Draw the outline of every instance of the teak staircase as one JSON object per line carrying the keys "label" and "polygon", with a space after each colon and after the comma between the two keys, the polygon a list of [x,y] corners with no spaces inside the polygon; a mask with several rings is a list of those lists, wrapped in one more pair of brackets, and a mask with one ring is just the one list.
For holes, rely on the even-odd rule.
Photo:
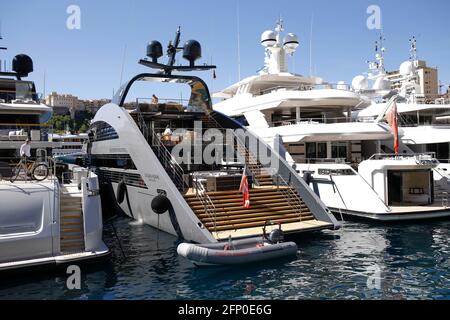
{"label": "teak staircase", "polygon": [[208,212],[201,200],[194,194],[188,194],[184,197],[199,219],[210,232],[217,232],[258,227],[263,227],[267,221],[271,221],[276,224],[280,223],[284,224],[308,221],[315,219],[310,211],[300,198],[296,199],[297,203],[287,202],[282,194],[290,187],[261,187],[259,188],[250,189],[250,200],[251,206],[247,209],[243,207],[242,197],[242,193],[238,191],[207,192],[207,195],[215,205],[215,211],[214,215]]}
{"label": "teak staircase", "polygon": [[84,237],[83,217],[82,208],[82,198],[79,196],[73,196],[64,192],[64,188],[62,188],[60,203],[60,245],[62,253],[77,252],[81,252],[85,250]]}

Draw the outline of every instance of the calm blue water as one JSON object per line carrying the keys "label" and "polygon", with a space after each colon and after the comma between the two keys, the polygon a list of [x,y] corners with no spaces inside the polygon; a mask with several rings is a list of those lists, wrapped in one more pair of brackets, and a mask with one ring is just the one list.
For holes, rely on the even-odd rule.
{"label": "calm blue water", "polygon": [[[111,261],[87,269],[83,267],[82,289],[73,291],[66,289],[66,275],[62,272],[50,275],[35,275],[0,281],[0,299],[450,299],[450,221],[414,224],[382,225],[347,222],[342,230],[321,232],[297,238],[299,253],[297,258],[256,266],[233,268],[198,269],[176,254],[176,238],[146,226],[131,225],[129,220],[122,218],[114,222],[127,258],[123,256],[116,240],[111,234],[111,227],[106,226],[105,231],[106,242],[113,252]],[[376,270],[381,270],[377,278]]]}

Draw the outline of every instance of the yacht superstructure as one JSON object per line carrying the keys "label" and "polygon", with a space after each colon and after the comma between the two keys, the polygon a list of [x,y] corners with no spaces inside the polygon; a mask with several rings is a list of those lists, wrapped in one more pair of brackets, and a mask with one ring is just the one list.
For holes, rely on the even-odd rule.
{"label": "yacht superstructure", "polygon": [[[315,84],[324,83],[321,79],[314,77],[305,77],[288,73],[286,60],[299,43],[294,35],[288,34],[282,41],[281,36],[283,29],[281,20],[275,31],[267,31],[262,34],[261,43],[266,49],[266,64],[258,76],[249,77],[213,96],[224,100],[214,104],[214,110],[225,113],[247,126],[249,130],[274,147],[297,171],[333,212],[381,220],[420,219],[426,217],[413,214],[417,210],[416,205],[435,204],[440,216],[449,216],[447,205],[435,200],[433,195],[434,189],[433,183],[420,189],[406,183],[395,186],[387,182],[390,172],[398,170],[426,171],[431,177],[438,162],[428,155],[418,155],[404,154],[402,158],[393,156],[382,159],[373,159],[373,154],[383,154],[385,145],[392,145],[393,134],[389,125],[384,122],[385,116],[389,113],[395,102],[394,97],[369,121],[353,121],[352,113],[370,105],[370,100],[365,96],[353,91],[342,82],[332,89],[316,88]],[[395,187],[404,188],[410,192],[417,191],[417,197],[405,197],[395,205],[402,205],[402,215],[395,214],[388,196]],[[370,176],[380,171],[386,182],[381,189]],[[377,88],[391,92],[382,78],[374,80]],[[433,164],[425,166],[422,162],[418,162],[417,157],[424,157]],[[425,194],[430,195],[427,202],[416,200]],[[362,165],[364,175],[358,169]],[[426,215],[430,218],[435,215]]]}
{"label": "yacht superstructure", "polygon": [[[397,103],[397,108],[399,115],[399,134],[402,141],[404,150],[411,153],[435,153],[436,158],[441,162],[438,168],[445,174],[450,170],[450,126],[448,122],[448,116],[450,112],[450,105],[440,98],[432,103],[427,102],[418,81],[428,81],[419,79],[418,70],[421,62],[417,58],[417,48],[415,36],[411,39],[410,60],[404,62],[400,65],[398,83],[400,88],[394,90],[401,96]],[[384,49],[381,43],[377,43],[377,49],[381,48],[381,53],[376,53],[376,61],[369,64],[370,71],[367,77],[362,75],[355,77],[353,81],[353,90],[372,99],[371,104],[354,113],[354,117],[360,121],[373,120],[386,106],[388,98],[384,98],[386,94],[392,91],[392,84],[384,67]],[[375,81],[372,88],[369,88],[369,81]]]}
{"label": "yacht superstructure", "polygon": [[[178,29],[175,41],[168,46],[169,61],[167,65],[156,62],[162,55],[162,45],[156,41],[151,42],[147,49],[147,56],[152,60],[144,59],[139,62],[143,65],[161,72],[139,74],[125,84],[117,94],[113,102],[102,107],[97,113],[90,127],[90,141],[88,148],[90,167],[98,173],[106,189],[112,190],[113,195],[127,215],[137,220],[184,239],[200,243],[216,242],[223,240],[259,236],[267,223],[281,226],[283,232],[293,234],[317,230],[338,228],[339,224],[319,199],[280,156],[246,130],[238,123],[218,112],[213,112],[211,98],[206,84],[199,77],[171,74],[177,71],[194,71],[209,70],[212,66],[197,66],[193,63],[201,56],[201,47],[197,41],[187,41],[183,48],[178,48],[181,33]],[[174,66],[176,52],[183,49],[183,57],[190,61],[190,66]],[[133,96],[133,90],[139,90],[143,85],[154,86]],[[175,97],[167,99],[157,98],[170,90]],[[263,161],[261,153],[270,158],[271,162]],[[178,98],[178,90],[184,90],[183,97]],[[154,95],[151,99],[142,98],[144,91],[147,96]],[[256,146],[252,147],[250,141],[257,141]]]}

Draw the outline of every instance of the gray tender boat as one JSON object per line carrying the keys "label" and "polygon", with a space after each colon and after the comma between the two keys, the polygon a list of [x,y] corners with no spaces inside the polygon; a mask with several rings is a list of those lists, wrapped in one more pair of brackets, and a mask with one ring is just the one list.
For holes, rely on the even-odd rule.
{"label": "gray tender boat", "polygon": [[257,262],[290,256],[296,256],[298,248],[295,242],[282,242],[282,234],[278,233],[279,229],[275,229],[269,236],[264,235],[261,237],[238,240],[209,244],[202,244],[182,243],[178,246],[177,251],[179,255],[185,257],[197,266],[215,266],[238,265]]}

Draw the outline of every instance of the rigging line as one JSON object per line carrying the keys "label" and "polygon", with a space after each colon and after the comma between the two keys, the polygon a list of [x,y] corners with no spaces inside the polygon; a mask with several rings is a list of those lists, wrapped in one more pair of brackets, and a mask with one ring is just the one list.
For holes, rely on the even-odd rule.
{"label": "rigging line", "polygon": [[241,68],[240,45],[240,15],[239,0],[237,0],[237,41],[237,49],[238,75],[238,79],[240,82],[241,78]]}
{"label": "rigging line", "polygon": [[122,85],[123,75],[124,71],[124,67],[126,56],[127,49],[127,45],[126,43],[124,47],[123,56],[121,70],[120,78],[119,89]]}
{"label": "rigging line", "polygon": [[313,57],[312,59],[313,51],[313,47],[312,49],[313,41],[313,28],[314,18],[314,14],[311,15],[310,33],[310,53],[309,51],[310,59],[310,76],[314,75],[313,74]]}

